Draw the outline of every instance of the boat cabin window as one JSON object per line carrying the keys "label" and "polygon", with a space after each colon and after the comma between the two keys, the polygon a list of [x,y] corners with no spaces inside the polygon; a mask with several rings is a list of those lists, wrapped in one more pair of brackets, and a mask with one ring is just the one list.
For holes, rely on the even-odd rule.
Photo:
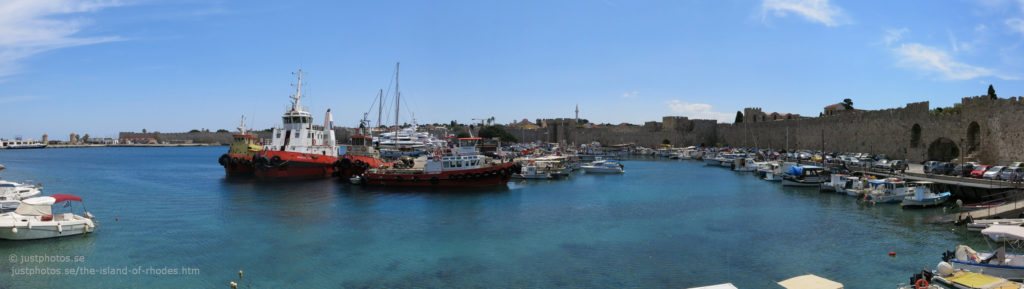
{"label": "boat cabin window", "polygon": [[284,124],[288,124],[292,123],[291,118],[289,117],[283,117],[283,122]]}
{"label": "boat cabin window", "polygon": [[462,147],[471,147],[476,146],[478,140],[476,139],[463,139],[459,140],[459,146]]}
{"label": "boat cabin window", "polygon": [[299,138],[300,136],[300,132],[296,131],[295,134],[295,138]]}

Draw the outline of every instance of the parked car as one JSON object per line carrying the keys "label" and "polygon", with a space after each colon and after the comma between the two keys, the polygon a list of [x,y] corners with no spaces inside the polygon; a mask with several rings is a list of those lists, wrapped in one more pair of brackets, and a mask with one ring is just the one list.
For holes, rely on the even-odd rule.
{"label": "parked car", "polygon": [[891,167],[896,170],[899,170],[904,169],[907,164],[902,160],[893,160],[888,163],[889,167]]}
{"label": "parked car", "polygon": [[993,166],[989,165],[975,165],[972,170],[970,174],[970,177],[975,178],[982,178],[985,172],[991,167]]}
{"label": "parked car", "polygon": [[1024,162],[1013,162],[1007,167],[1015,168],[1020,167],[1024,167]]}
{"label": "parked car", "polygon": [[999,179],[1011,181],[1019,180],[1024,172],[1024,167],[1007,167],[1003,169]]}
{"label": "parked car", "polygon": [[880,159],[872,164],[872,168],[881,169],[889,169],[889,163],[890,161],[886,159]]}
{"label": "parked car", "polygon": [[923,172],[926,174],[930,174],[931,172],[932,167],[941,162],[937,161],[925,161],[927,162],[923,163]]}
{"label": "parked car", "polygon": [[1006,167],[1004,166],[993,166],[988,169],[983,175],[984,180],[985,179],[991,179],[995,180],[1000,178],[1002,170]]}
{"label": "parked car", "polygon": [[934,164],[930,171],[931,174],[943,175],[947,175],[951,173],[952,172],[954,168],[953,164],[946,162],[939,162],[935,164]]}

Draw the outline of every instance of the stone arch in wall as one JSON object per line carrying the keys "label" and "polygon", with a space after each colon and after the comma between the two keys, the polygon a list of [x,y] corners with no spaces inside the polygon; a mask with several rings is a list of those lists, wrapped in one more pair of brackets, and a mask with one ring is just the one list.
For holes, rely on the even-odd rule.
{"label": "stone arch in wall", "polygon": [[921,130],[922,130],[920,125],[915,123],[912,127],[911,132],[911,136],[910,147],[915,148],[913,147],[918,147],[921,143]]}
{"label": "stone arch in wall", "polygon": [[976,152],[980,146],[980,125],[976,122],[972,121],[969,125],[967,131],[967,140],[966,149],[967,147],[966,153],[968,154]]}
{"label": "stone arch in wall", "polygon": [[927,158],[929,160],[934,160],[946,162],[959,157],[959,149],[956,143],[952,140],[944,137],[940,137],[932,142],[928,145]]}

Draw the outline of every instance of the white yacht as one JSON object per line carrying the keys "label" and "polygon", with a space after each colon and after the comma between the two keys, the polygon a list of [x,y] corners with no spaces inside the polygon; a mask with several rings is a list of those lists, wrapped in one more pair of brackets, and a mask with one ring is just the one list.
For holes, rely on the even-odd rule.
{"label": "white yacht", "polygon": [[66,202],[69,204],[60,207],[69,207],[71,202],[82,202],[81,198],[73,195],[63,194],[53,194],[55,195],[24,199],[15,212],[0,214],[0,239],[15,240],[25,240],[49,238],[85,234],[95,231],[96,225],[93,220],[93,215],[83,209],[83,215],[76,215],[71,212],[53,213],[53,206]]}
{"label": "white yacht", "polygon": [[32,185],[9,181],[0,180],[0,201],[20,201],[20,200],[37,196],[41,194],[41,185]]}
{"label": "white yacht", "polygon": [[592,174],[596,173],[607,174],[617,174],[624,173],[624,166],[616,160],[597,160],[591,163],[580,167],[587,173]]}

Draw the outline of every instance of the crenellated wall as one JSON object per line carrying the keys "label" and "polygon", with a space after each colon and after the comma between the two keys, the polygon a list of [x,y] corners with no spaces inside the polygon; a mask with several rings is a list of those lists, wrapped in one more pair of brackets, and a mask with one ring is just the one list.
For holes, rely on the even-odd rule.
{"label": "crenellated wall", "polygon": [[[928,102],[911,103],[902,108],[868,111],[860,111],[824,117],[789,120],[718,125],[718,143],[732,146],[823,150],[828,151],[882,153],[894,159],[907,159],[913,162],[934,159],[946,160],[963,155],[968,159],[989,163],[1003,164],[1024,159],[1024,98],[992,99],[986,97],[963,97],[959,112],[931,113]],[[977,133],[969,133],[972,122],[977,124]],[[915,125],[920,128],[915,134]]]}

